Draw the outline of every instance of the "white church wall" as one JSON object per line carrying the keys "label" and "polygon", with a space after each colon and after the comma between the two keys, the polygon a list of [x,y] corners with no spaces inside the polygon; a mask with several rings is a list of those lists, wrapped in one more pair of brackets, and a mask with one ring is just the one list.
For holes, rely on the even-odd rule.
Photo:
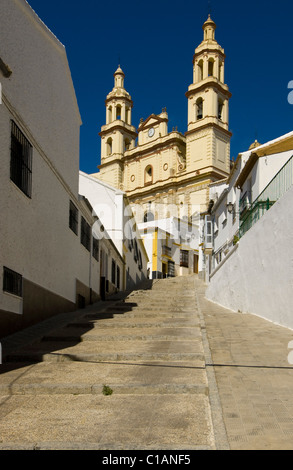
{"label": "white church wall", "polygon": [[243,237],[230,255],[225,261],[212,275],[206,293],[208,299],[236,312],[251,313],[286,327],[293,328],[293,315],[292,311],[293,299],[292,281],[293,277],[292,249],[293,243],[293,218],[291,217],[293,200],[293,187],[280,199],[270,209]]}

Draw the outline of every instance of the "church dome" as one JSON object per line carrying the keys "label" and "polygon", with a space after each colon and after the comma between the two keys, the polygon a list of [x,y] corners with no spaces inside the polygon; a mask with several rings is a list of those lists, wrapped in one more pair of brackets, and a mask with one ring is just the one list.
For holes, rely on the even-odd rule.
{"label": "church dome", "polygon": [[203,29],[204,29],[209,26],[210,26],[214,29],[216,29],[216,25],[214,21],[211,18],[209,14],[207,21],[206,19],[206,21],[203,25]]}
{"label": "church dome", "polygon": [[261,144],[256,140],[250,145],[249,150],[251,150],[260,146]]}
{"label": "church dome", "polygon": [[119,65],[114,75],[118,75],[119,74],[125,76],[125,75],[120,66],[121,65]]}

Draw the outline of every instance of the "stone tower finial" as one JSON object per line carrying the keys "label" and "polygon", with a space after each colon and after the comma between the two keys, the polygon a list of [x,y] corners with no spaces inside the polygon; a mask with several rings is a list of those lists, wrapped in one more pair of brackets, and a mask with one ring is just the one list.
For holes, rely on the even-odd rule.
{"label": "stone tower finial", "polygon": [[114,74],[114,86],[117,88],[124,88],[124,81],[125,75],[120,66],[120,64]]}
{"label": "stone tower finial", "polygon": [[211,18],[209,13],[208,18],[204,24],[203,23],[204,36],[204,40],[215,40],[215,35],[216,25],[215,23]]}

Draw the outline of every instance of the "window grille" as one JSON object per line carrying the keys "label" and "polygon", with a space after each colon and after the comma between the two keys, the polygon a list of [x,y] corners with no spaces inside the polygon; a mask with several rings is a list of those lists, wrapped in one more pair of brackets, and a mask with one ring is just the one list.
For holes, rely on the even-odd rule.
{"label": "window grille", "polygon": [[10,178],[21,190],[27,197],[31,198],[32,192],[32,146],[24,135],[15,123],[11,120],[11,149],[10,172]]}
{"label": "window grille", "polygon": [[138,258],[138,248],[137,241],[135,238],[134,243],[134,260],[137,264]]}
{"label": "window grille", "polygon": [[117,266],[117,276],[116,285],[119,290],[120,288],[120,268],[121,267]]}
{"label": "window grille", "polygon": [[175,277],[175,262],[171,261],[168,261],[168,276],[171,277]]}
{"label": "window grille", "polygon": [[141,252],[139,249],[138,256],[138,267],[141,272],[143,268],[142,256]]}
{"label": "window grille", "polygon": [[8,293],[13,294],[19,297],[22,297],[22,276],[8,268],[4,267],[3,280],[3,291]]}
{"label": "window grille", "polygon": [[91,234],[91,230],[90,226],[82,216],[81,223],[81,243],[89,252],[90,250]]}
{"label": "window grille", "polygon": [[70,201],[69,220],[69,226],[72,231],[76,234],[78,234],[78,210],[74,204]]}
{"label": "window grille", "polygon": [[98,261],[99,261],[99,239],[97,239],[93,237],[93,247],[92,254],[94,258]]}
{"label": "window grille", "polygon": [[115,285],[116,279],[116,264],[114,260],[112,260],[112,267],[111,280],[113,285]]}
{"label": "window grille", "polygon": [[188,265],[189,254],[188,250],[180,250],[180,266],[183,267],[188,267],[189,263]]}

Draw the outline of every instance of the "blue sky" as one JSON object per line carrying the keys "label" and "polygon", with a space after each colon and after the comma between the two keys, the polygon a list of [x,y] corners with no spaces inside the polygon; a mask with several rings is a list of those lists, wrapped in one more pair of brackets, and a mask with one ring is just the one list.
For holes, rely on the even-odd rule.
{"label": "blue sky", "polygon": [[[187,101],[185,93],[192,82],[192,61],[194,50],[203,39],[202,25],[208,16],[208,0],[151,0],[147,1],[121,0],[102,1],[98,0],[27,0],[31,6],[50,29],[66,47],[70,67],[83,123],[81,130],[80,170],[89,173],[95,173],[100,162],[100,127],[105,124],[105,97],[112,90],[114,81],[113,75],[119,62],[126,76],[124,85],[134,101],[132,124],[138,128],[140,117],[145,119],[152,113],[159,114],[165,106],[169,115],[169,131],[176,125],[183,134],[187,129]],[[238,153],[246,150],[256,137],[261,144],[293,130],[293,105],[288,103],[288,84],[293,78],[293,55],[292,32],[293,0],[247,0],[243,2],[211,0],[211,16],[217,25],[216,39],[226,52],[225,81],[233,95],[230,101],[230,129],[233,134],[231,141],[231,158],[236,157]]]}

